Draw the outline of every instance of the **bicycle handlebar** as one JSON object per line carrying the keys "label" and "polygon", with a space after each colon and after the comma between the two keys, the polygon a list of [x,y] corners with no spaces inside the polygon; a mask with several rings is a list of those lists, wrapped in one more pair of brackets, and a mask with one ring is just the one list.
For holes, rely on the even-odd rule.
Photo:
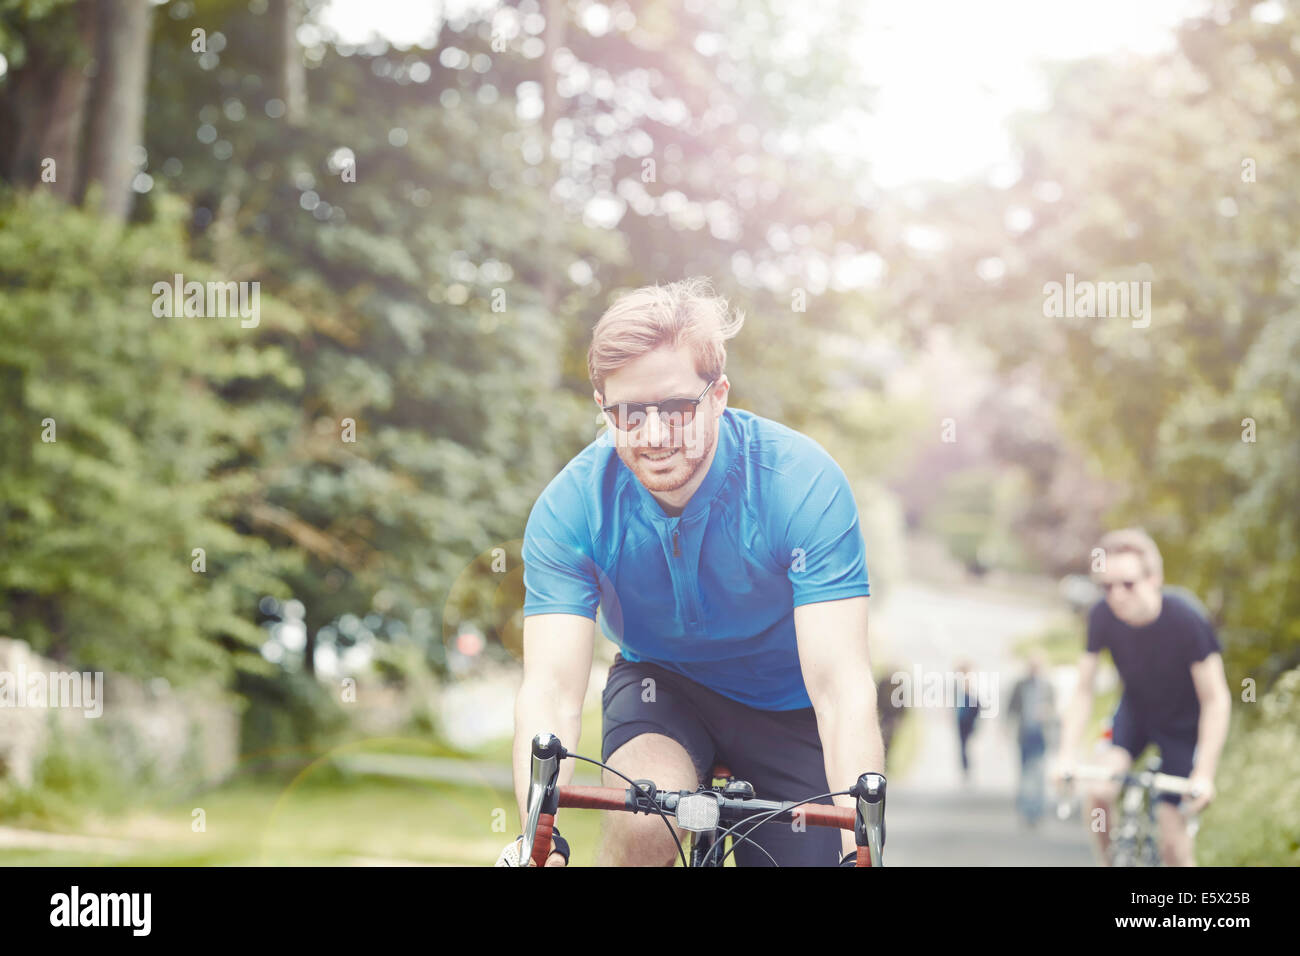
{"label": "bicycle handlebar", "polygon": [[[718,806],[718,825],[729,826],[754,816],[775,813],[774,820],[790,821],[797,812],[808,825],[849,829],[855,825],[856,813],[850,808],[817,804],[798,806],[792,801],[777,802],[752,798],[730,798],[720,794],[705,792]],[[651,802],[666,813],[676,813],[683,797],[691,797],[700,792],[651,790],[648,796],[631,789],[588,786],[559,787],[558,807],[653,813],[646,803]]]}
{"label": "bicycle handlebar", "polygon": [[1181,795],[1189,795],[1194,793],[1196,789],[1191,779],[1149,770],[1131,771],[1117,771],[1102,767],[1084,765],[1076,767],[1062,775],[1063,782],[1068,783],[1075,779],[1120,782],[1127,778],[1131,777],[1141,786],[1155,791]]}
{"label": "bicycle handlebar", "polygon": [[[806,825],[854,830],[857,847],[856,867],[883,866],[886,777],[876,772],[861,774],[850,792],[857,798],[856,808],[728,796],[713,790],[685,791],[660,791],[649,781],[635,781],[643,789],[584,786],[557,786],[559,762],[566,753],[555,735],[543,733],[533,739],[527,816],[524,828],[524,846],[531,849],[530,858],[534,866],[543,866],[550,852],[555,815],[560,807],[617,811],[674,814],[685,829],[705,830],[736,825],[752,817],[766,816],[762,822],[794,820],[796,812]],[[678,809],[687,809],[685,822]],[[683,808],[685,797],[693,801]]]}

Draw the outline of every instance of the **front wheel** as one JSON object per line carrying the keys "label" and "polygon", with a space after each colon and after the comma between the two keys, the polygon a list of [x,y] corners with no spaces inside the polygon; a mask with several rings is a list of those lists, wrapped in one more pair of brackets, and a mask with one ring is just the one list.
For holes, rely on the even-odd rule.
{"label": "front wheel", "polygon": [[1143,843],[1143,848],[1141,865],[1149,867],[1158,867],[1163,865],[1163,861],[1160,854],[1159,849],[1154,839],[1148,836]]}
{"label": "front wheel", "polygon": [[1139,858],[1137,841],[1133,835],[1121,833],[1112,840],[1107,848],[1111,867],[1135,867],[1139,865]]}

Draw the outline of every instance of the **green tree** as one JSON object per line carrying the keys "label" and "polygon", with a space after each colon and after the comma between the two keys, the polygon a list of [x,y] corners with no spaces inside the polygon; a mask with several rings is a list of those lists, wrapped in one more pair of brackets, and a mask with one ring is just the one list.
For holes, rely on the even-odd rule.
{"label": "green tree", "polygon": [[181,681],[230,672],[229,648],[261,639],[246,610],[273,575],[279,559],[264,543],[232,528],[233,491],[243,480],[249,442],[272,416],[266,409],[226,401],[220,391],[236,380],[275,380],[290,386],[300,376],[278,349],[254,347],[237,320],[156,317],[152,286],[193,265],[174,251],[181,245],[177,204],[163,205],[154,225],[124,229],[44,196],[0,198],[0,373],[5,411],[0,468],[0,632],[23,640],[56,660]]}
{"label": "green tree", "polygon": [[[1297,553],[1293,481],[1299,448],[1293,418],[1300,375],[1293,329],[1300,293],[1295,189],[1300,140],[1296,12],[1275,23],[1252,17],[1253,2],[1224,2],[1180,28],[1176,49],[1154,57],[1072,63],[1055,69],[1048,109],[1020,117],[1015,125],[1022,177],[1007,189],[971,184],[933,201],[924,212],[949,240],[945,252],[929,261],[900,254],[900,271],[917,277],[899,296],[927,299],[929,322],[947,314],[979,317],[965,326],[999,354],[1004,370],[1022,369],[1041,381],[1043,398],[1056,404],[1070,445],[1085,452],[1085,468],[1122,493],[1107,523],[1143,523],[1163,548],[1167,579],[1202,594],[1226,634],[1230,674],[1269,679],[1300,661],[1300,557]],[[1045,313],[1047,283],[1065,284],[1071,274],[1077,282],[1149,282],[1149,326],[1135,308],[1123,317]],[[1087,570],[1086,544],[1075,556],[1076,568]]]}

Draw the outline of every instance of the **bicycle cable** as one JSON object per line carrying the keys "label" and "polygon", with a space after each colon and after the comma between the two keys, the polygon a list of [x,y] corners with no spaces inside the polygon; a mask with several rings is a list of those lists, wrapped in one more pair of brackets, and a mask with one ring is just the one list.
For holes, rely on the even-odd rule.
{"label": "bicycle cable", "polygon": [[[599,761],[570,752],[561,747],[561,758],[568,757],[586,761],[609,771],[628,782],[635,789],[649,797],[649,791],[617,770]],[[651,799],[648,803],[664,821],[675,843],[684,867],[689,869],[689,864],[680,841],[672,824],[663,810]]]}
{"label": "bicycle cable", "polygon": [[[769,821],[775,816],[816,800],[839,795],[853,795],[850,790],[831,792],[813,796],[801,801],[769,811],[765,811],[737,822],[721,834],[718,840],[705,856],[705,861],[716,847],[722,845],[727,835],[732,835],[732,847],[719,859],[719,866],[725,863],[726,858],[734,852],[741,843],[748,842],[762,850],[761,846],[751,839],[749,835],[761,825]],[[742,824],[752,820],[758,821],[743,834],[733,832]]]}
{"label": "bicycle cable", "polygon": [[[757,823],[743,834],[732,834],[733,838],[733,850],[737,835],[739,836],[742,842],[747,841],[765,855],[772,863],[774,867],[779,867],[779,865],[773,856],[763,847],[746,835],[756,829],[758,824]],[[717,843],[725,843],[726,832],[720,838],[719,836]],[[712,851],[713,846],[706,852],[702,860],[707,860],[708,856]],[[742,820],[741,823],[749,821]],[[719,862],[719,867],[723,864]],[[724,855],[723,863],[726,857]]]}

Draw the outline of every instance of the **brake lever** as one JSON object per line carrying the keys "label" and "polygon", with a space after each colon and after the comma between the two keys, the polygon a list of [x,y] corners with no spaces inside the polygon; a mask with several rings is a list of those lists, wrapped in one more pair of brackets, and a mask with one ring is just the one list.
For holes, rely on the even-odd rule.
{"label": "brake lever", "polygon": [[873,866],[883,866],[883,849],[885,842],[885,814],[887,781],[882,773],[865,773],[860,775],[851,792],[857,799],[857,811],[855,825],[855,841],[858,846],[868,846]]}
{"label": "brake lever", "polygon": [[530,780],[527,801],[528,810],[523,832],[523,866],[528,866],[532,856],[538,822],[541,813],[555,814],[558,809],[558,779],[560,758],[566,753],[558,738],[548,733],[540,733],[532,740]]}

